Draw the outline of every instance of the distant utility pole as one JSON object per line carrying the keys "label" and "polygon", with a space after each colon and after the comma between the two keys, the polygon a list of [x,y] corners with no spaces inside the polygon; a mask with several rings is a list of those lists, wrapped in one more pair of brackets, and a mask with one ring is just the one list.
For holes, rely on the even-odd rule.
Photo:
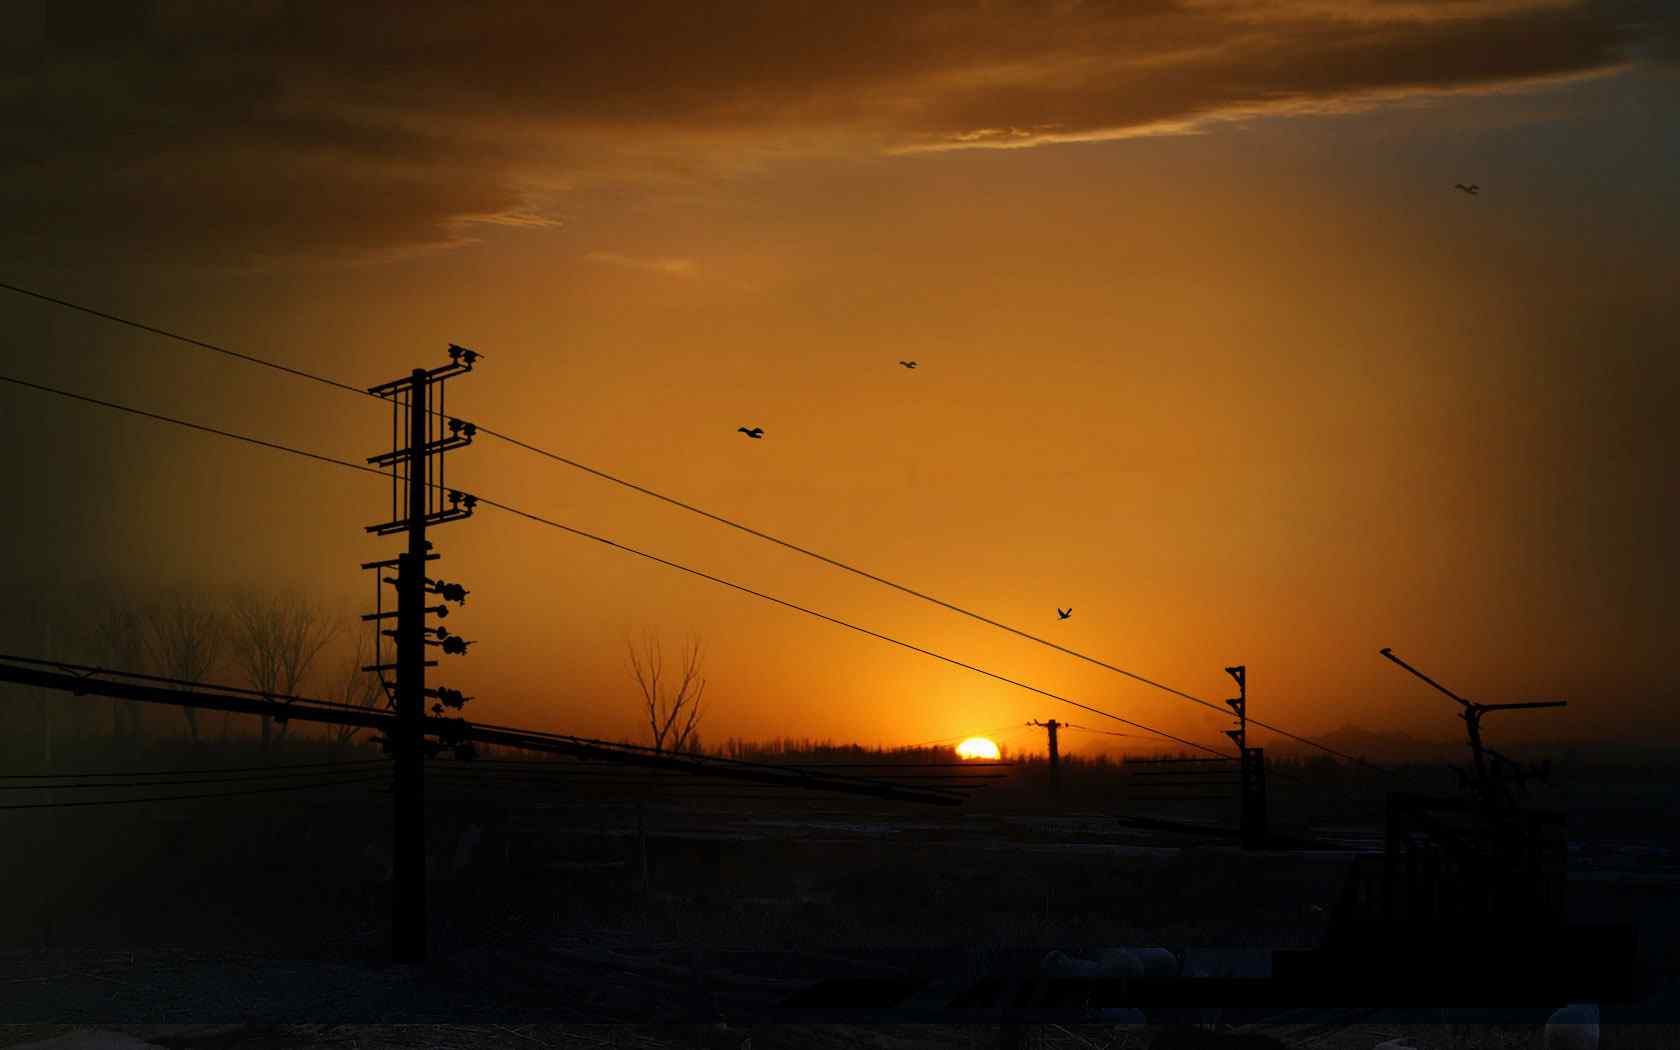
{"label": "distant utility pole", "polygon": [[1047,732],[1051,787],[1053,796],[1059,796],[1060,785],[1058,736],[1058,730],[1067,724],[1052,719],[1046,722],[1032,721],[1026,725],[1045,728]]}
{"label": "distant utility pole", "polygon": [[1558,708],[1567,706],[1567,701],[1545,701],[1498,704],[1484,704],[1466,700],[1393,654],[1390,648],[1384,647],[1380,654],[1457,702],[1463,707],[1461,716],[1465,722],[1473,760],[1473,774],[1464,778],[1467,786],[1477,801],[1487,811],[1512,808],[1516,802],[1507,789],[1511,782],[1520,787],[1529,778],[1548,779],[1551,764],[1527,764],[1515,762],[1485,746],[1480,729],[1481,718],[1490,711]]}
{"label": "distant utility pole", "polygon": [[1237,716],[1237,728],[1225,732],[1238,746],[1241,760],[1239,785],[1240,801],[1241,841],[1244,849],[1263,849],[1267,836],[1267,823],[1263,749],[1246,747],[1246,664],[1225,667],[1226,673],[1232,676],[1239,688],[1239,697],[1226,700]]}
{"label": "distant utility pole", "polygon": [[[427,923],[424,798],[424,761],[427,751],[442,748],[424,739],[425,697],[435,697],[434,713],[440,715],[444,707],[460,708],[467,699],[454,689],[426,689],[425,668],[438,662],[426,659],[426,646],[436,646],[452,656],[464,653],[469,643],[441,627],[427,628],[426,615],[446,616],[446,605],[425,606],[427,592],[464,604],[465,588],[427,577],[426,562],[438,559],[426,537],[426,527],[471,516],[477,498],[444,487],[444,453],[470,444],[477,428],[444,414],[443,381],[471,370],[478,353],[452,344],[449,348],[450,364],[438,368],[413,370],[409,376],[371,387],[369,392],[391,401],[393,409],[393,450],[369,458],[367,462],[392,471],[392,518],[366,530],[381,536],[407,532],[407,551],[394,559],[363,564],[378,574],[375,613],[363,617],[376,624],[375,664],[363,669],[378,673],[396,709],[397,723],[385,745],[394,757],[394,785],[392,952],[395,962],[422,963],[427,955]],[[398,609],[388,613],[383,607],[383,585],[395,584]],[[383,662],[383,638],[395,639],[395,663]],[[393,565],[398,569],[395,580],[383,574]],[[396,629],[384,628],[384,620],[395,618]],[[461,744],[462,758],[470,757],[469,745]],[[384,677],[389,670],[397,672],[394,684]],[[398,443],[406,429],[407,447]]]}

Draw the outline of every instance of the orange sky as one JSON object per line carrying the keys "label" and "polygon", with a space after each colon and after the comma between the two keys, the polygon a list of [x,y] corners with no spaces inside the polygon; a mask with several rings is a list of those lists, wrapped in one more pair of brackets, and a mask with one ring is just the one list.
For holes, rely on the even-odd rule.
{"label": "orange sky", "polygon": [[[3,107],[27,146],[0,174],[9,216],[0,278],[364,386],[439,362],[451,340],[488,355],[450,390],[453,412],[1216,702],[1231,693],[1222,666],[1247,663],[1253,714],[1308,734],[1356,724],[1456,739],[1452,705],[1376,656],[1383,645],[1483,701],[1567,697],[1547,733],[1633,740],[1672,720],[1674,473],[1680,156],[1674,15],[1662,4],[1498,3],[1253,3],[860,6],[850,15],[729,6],[703,25],[652,2],[560,22],[535,5],[490,18],[444,9],[403,20],[256,5],[240,16],[159,4],[150,22],[90,34],[44,23]],[[624,641],[643,626],[708,644],[706,737],[794,735],[901,744],[1046,717],[1127,728],[631,556],[488,510],[435,533],[441,573],[474,591],[450,626],[481,644],[434,675],[477,696],[469,718],[617,737],[638,731]],[[358,563],[396,550],[361,533],[389,500],[377,480],[8,388],[0,396],[15,472],[7,578],[49,590],[76,579],[230,587],[271,579],[309,588],[347,611],[371,595]],[[1159,728],[1222,745],[1217,714],[489,439],[451,458],[451,479],[469,489]],[[390,419],[379,405],[13,296],[0,301],[11,337],[4,372],[349,459],[384,448]]]}

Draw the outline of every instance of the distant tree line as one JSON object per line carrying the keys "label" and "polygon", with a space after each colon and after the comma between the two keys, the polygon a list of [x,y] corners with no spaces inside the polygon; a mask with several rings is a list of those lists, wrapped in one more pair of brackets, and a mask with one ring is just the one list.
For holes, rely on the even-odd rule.
{"label": "distant tree line", "polygon": [[[370,633],[358,618],[302,591],[251,587],[225,591],[176,586],[143,593],[119,588],[32,594],[6,648],[15,654],[168,678],[185,690],[204,683],[235,685],[271,695],[309,695],[369,708],[384,705],[384,690],[377,676],[360,668],[373,662]],[[250,736],[264,753],[284,748],[294,731],[316,735],[340,748],[350,745],[360,731],[353,727],[318,727],[214,711],[74,695],[55,690],[0,686],[0,698],[11,711],[13,724],[33,724],[21,749],[16,739],[6,750],[51,769],[65,744],[101,739],[134,747],[149,739],[179,735],[195,746],[229,742],[240,723],[258,722]]]}

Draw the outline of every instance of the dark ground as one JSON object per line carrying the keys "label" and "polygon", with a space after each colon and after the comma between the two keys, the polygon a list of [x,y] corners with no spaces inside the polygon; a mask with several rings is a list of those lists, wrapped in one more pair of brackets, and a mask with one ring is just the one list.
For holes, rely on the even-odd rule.
{"label": "dark ground", "polygon": [[[761,1025],[765,1009],[822,977],[941,973],[960,983],[1032,963],[1051,948],[1088,956],[1111,944],[1159,944],[1219,964],[1214,948],[1258,950],[1315,945],[1355,844],[1371,842],[1372,826],[1340,828],[1347,852],[1243,854],[1227,845],[1121,827],[1099,814],[1055,817],[976,804],[957,810],[847,802],[719,801],[647,808],[651,894],[639,894],[632,808],[523,792],[495,796],[435,792],[432,961],[420,968],[385,963],[389,902],[380,859],[367,848],[389,838],[389,801],[377,785],[223,800],[0,813],[7,892],[0,901],[0,1020],[23,1026],[0,1032],[0,1046],[47,1037],[74,1025],[241,1024],[220,1036],[245,1050],[284,1046],[678,1046],[749,1035],[753,1046],[998,1046],[997,1025]],[[1652,783],[1577,787],[1570,797],[1574,917],[1638,922],[1652,964],[1680,971],[1680,865],[1674,827],[1653,821],[1673,789]],[[1273,1026],[1283,1045],[1367,1050],[1402,1036],[1414,1050],[1445,1048],[1447,1030],[1379,1014]],[[1030,1037],[1043,1047],[1143,1048],[1164,1029],[1034,1025]],[[1461,1047],[1534,1047],[1535,1024],[1472,1029]],[[1680,1030],[1606,1028],[1604,1046],[1680,1046]],[[485,829],[463,867],[451,872],[464,827]],[[668,1028],[703,1017],[729,1028]]]}

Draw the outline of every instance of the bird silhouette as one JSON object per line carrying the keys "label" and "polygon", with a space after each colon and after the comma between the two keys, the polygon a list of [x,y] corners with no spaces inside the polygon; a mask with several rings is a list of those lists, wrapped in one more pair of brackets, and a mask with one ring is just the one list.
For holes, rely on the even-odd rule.
{"label": "bird silhouette", "polygon": [[756,426],[750,429],[746,427],[739,427],[737,431],[746,434],[749,438],[760,439],[763,437],[763,428]]}
{"label": "bird silhouette", "polygon": [[1067,610],[1063,610],[1059,607],[1057,607],[1058,617],[1063,620],[1068,619],[1071,615],[1072,608],[1070,606]]}
{"label": "bird silhouette", "polygon": [[916,361],[906,361],[902,360],[898,362],[904,367],[908,369],[914,369],[918,366]]}
{"label": "bird silhouette", "polygon": [[1454,187],[1472,196],[1479,194],[1479,185],[1475,184],[1466,185],[1458,182]]}

